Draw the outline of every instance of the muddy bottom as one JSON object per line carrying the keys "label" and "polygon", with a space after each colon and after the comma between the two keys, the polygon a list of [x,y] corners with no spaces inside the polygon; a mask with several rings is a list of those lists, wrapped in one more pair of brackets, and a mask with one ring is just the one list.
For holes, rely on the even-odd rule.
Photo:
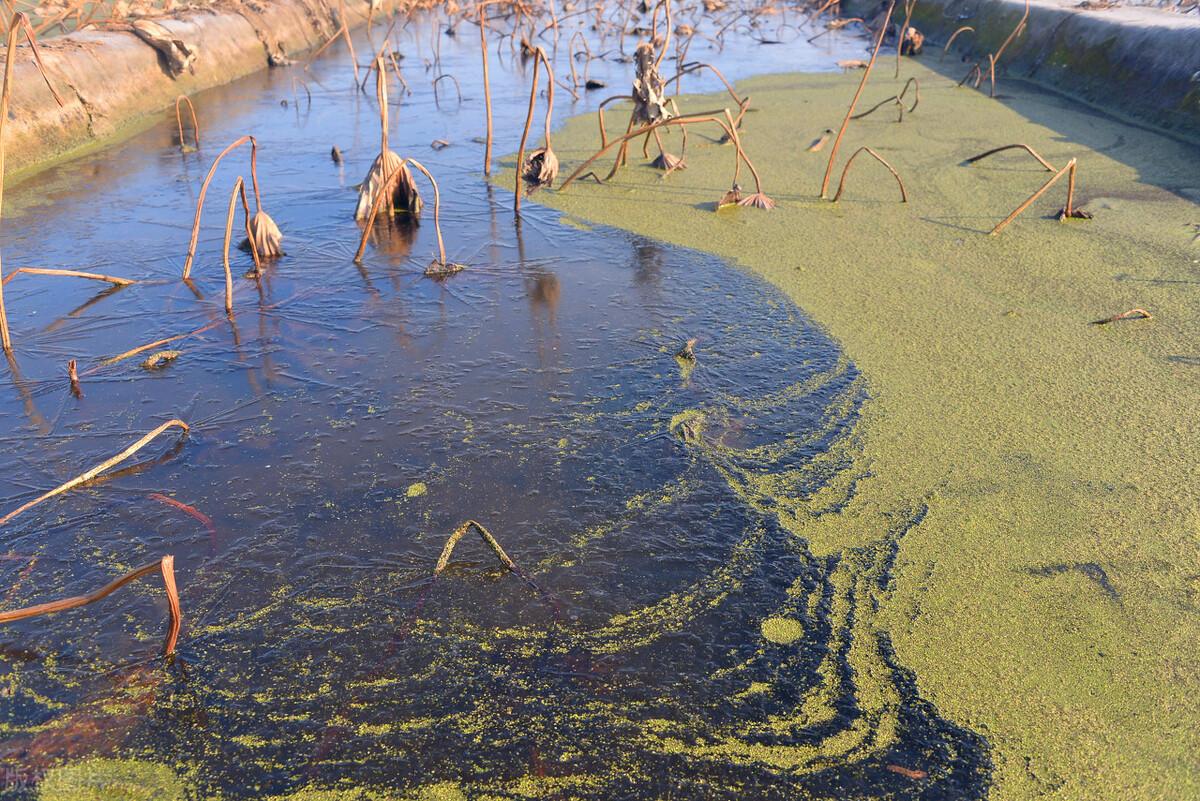
{"label": "muddy bottom", "polygon": [[[463,84],[461,105],[441,87],[441,114],[421,64],[432,29],[415,23],[408,32],[411,95],[393,108],[393,148],[422,160],[441,181],[448,256],[468,269],[444,281],[423,276],[435,248],[432,214],[383,225],[356,266],[355,188],[378,151],[374,100],[354,92],[344,56],[255,78],[199,98],[204,148],[181,156],[166,124],[113,151],[59,168],[12,193],[4,265],[72,268],[136,278],[141,283],[109,291],[76,279],[20,276],[5,290],[17,353],[0,382],[0,511],[7,511],[108,457],[170,417],[188,422],[190,435],[166,434],[122,469],[23,514],[5,527],[4,606],[11,609],[91,589],[140,563],[175,554],[186,625],[174,665],[155,659],[165,625],[162,590],[150,580],[81,610],[0,628],[0,752],[9,771],[4,797],[31,797],[47,770],[92,757],[128,759],[126,783],[149,783],[158,762],[203,797],[260,798],[307,788],[461,788],[470,793],[608,798],[982,797],[990,772],[983,738],[941,719],[894,656],[887,636],[860,621],[886,594],[899,541],[924,512],[919,505],[898,514],[883,541],[836,557],[817,557],[775,522],[781,506],[813,516],[839,512],[871,469],[862,458],[858,417],[867,386],[835,344],[776,289],[713,258],[609,229],[578,230],[531,203],[514,222],[510,194],[486,186],[471,133],[481,127],[473,43],[442,42],[442,66]],[[227,193],[247,156],[230,156],[210,191],[193,287],[178,280],[198,184],[219,147],[246,131],[259,135],[263,203],[284,231],[286,255],[253,281],[249,256],[234,255],[234,315],[224,314],[220,238]],[[526,73],[518,60],[492,63],[502,153],[514,147]],[[724,50],[733,74],[830,62],[831,51],[803,50],[784,65],[751,41]],[[487,526],[521,570],[509,573],[473,533],[460,542],[440,576],[432,572],[450,532],[470,518]],[[163,346],[181,353],[153,372],[112,354],[206,327]],[[629,64],[592,62],[590,75],[625,82]],[[71,396],[64,366],[79,359],[82,397]],[[347,154],[344,166],[329,160],[333,144]],[[693,337],[695,360],[675,355]]]}

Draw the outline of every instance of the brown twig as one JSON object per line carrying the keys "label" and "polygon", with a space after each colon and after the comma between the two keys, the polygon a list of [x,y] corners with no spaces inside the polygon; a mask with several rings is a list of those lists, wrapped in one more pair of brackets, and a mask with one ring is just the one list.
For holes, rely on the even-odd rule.
{"label": "brown twig", "polygon": [[916,0],[905,0],[905,9],[906,13],[904,22],[899,31],[897,37],[897,46],[895,74],[894,78],[898,79],[900,74],[901,62],[905,38],[907,33],[913,12],[915,10]]}
{"label": "brown twig", "polygon": [[491,173],[491,161],[493,130],[493,124],[489,77],[486,34],[487,20],[484,10],[486,4],[480,2],[478,9],[483,77],[483,84],[485,100],[486,120],[486,137],[484,163],[484,174],[489,177]]}
{"label": "brown twig", "polygon": [[842,139],[875,63],[893,12],[895,7],[895,0],[891,0],[869,61],[859,85],[846,113],[832,146],[820,193],[821,199],[826,197],[837,153]]}
{"label": "brown twig", "polygon": [[167,555],[156,561],[133,570],[92,593],[76,596],[0,613],[0,625],[43,615],[56,613],[81,607],[103,599],[127,584],[157,570],[162,576],[169,606],[170,624],[164,644],[163,655],[168,657],[174,653],[181,626],[182,616],[173,567],[174,555]]}
{"label": "brown twig", "polygon": [[70,490],[94,478],[101,473],[128,459],[165,431],[173,427],[181,428],[185,436],[190,429],[188,425],[179,419],[173,419],[162,424],[113,457],[88,470],[76,477],[30,501],[0,518],[0,526],[4,525],[22,513],[46,500]]}
{"label": "brown twig", "polygon": [[832,202],[837,203],[843,193],[845,186],[845,182],[851,166],[858,155],[865,151],[886,167],[896,179],[901,192],[901,202],[906,203],[908,198],[905,186],[899,174],[886,160],[870,147],[859,147],[846,163],[840,178],[838,187]]}

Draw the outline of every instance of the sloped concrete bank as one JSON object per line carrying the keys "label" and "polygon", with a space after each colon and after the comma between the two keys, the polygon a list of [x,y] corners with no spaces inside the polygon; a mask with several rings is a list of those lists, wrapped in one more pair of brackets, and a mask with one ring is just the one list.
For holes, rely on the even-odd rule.
{"label": "sloped concrete bank", "polygon": [[[1145,121],[1192,139],[1200,139],[1200,17],[1135,7],[1097,9],[1081,8],[1078,0],[1030,0],[1026,30],[1007,47],[996,69],[1001,93],[1004,78],[1020,77],[1075,96],[1113,112]],[[955,38],[952,51],[964,61],[960,69],[965,76],[973,63],[980,63],[987,86],[988,55],[996,53],[1020,22],[1026,7],[1024,0],[917,0],[912,24],[928,37],[923,58],[935,63],[948,39],[962,26],[972,27]],[[855,0],[850,7],[852,14],[870,19],[879,4],[874,0]],[[898,22],[903,20],[902,2],[895,11]]]}
{"label": "sloped concrete bank", "polygon": [[[341,25],[339,4],[325,0],[272,0],[268,2],[233,1],[155,21],[196,53],[193,68],[173,76],[164,56],[129,30],[87,30],[41,42],[42,58],[65,105],[60,108],[36,69],[28,45],[21,46],[14,71],[10,119],[5,131],[7,151],[6,176],[19,179],[52,162],[76,155],[134,132],[155,119],[182,94],[190,94],[227,83],[267,67],[272,57],[293,57],[324,43]],[[367,0],[350,0],[343,6],[351,28],[365,21],[370,6]]]}

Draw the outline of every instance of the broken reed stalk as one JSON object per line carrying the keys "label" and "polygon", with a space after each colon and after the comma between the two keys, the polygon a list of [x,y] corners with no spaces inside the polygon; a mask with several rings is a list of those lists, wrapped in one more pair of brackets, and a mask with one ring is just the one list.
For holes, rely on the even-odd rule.
{"label": "broken reed stalk", "polygon": [[94,592],[0,613],[0,625],[39,616],[75,609],[101,600],[127,584],[158,570],[162,577],[169,607],[170,623],[163,650],[163,656],[171,656],[175,651],[182,620],[181,608],[173,568],[174,555],[167,555],[158,560],[131,571]]}
{"label": "broken reed stalk", "polygon": [[1042,165],[1048,172],[1054,172],[1055,168],[1028,145],[1021,143],[1016,143],[994,148],[978,155],[972,157],[965,160],[964,164],[971,164],[977,162],[997,153],[1012,149],[1022,149],[1030,155]]}
{"label": "broken reed stalk", "polygon": [[188,151],[184,135],[182,114],[181,109],[181,104],[186,104],[191,118],[193,137],[193,149],[198,151],[200,147],[199,130],[199,126],[194,106],[188,96],[182,94],[177,97],[175,104],[175,108],[180,148],[182,153],[187,153]]}
{"label": "broken reed stalk", "polygon": [[490,176],[493,133],[493,123],[486,38],[487,18],[485,11],[486,3],[480,3],[477,8],[478,19],[480,31],[483,85],[485,99],[486,131],[484,162],[484,176]]}
{"label": "broken reed stalk", "polygon": [[901,202],[906,203],[908,199],[905,186],[898,172],[881,156],[871,148],[864,146],[855,151],[845,165],[839,181],[838,187],[832,202],[837,204],[844,191],[846,178],[855,159],[861,152],[866,152],[886,167],[896,180],[899,186],[901,194]]}
{"label": "broken reed stalk", "polygon": [[[184,280],[189,279],[197,246],[202,211],[209,186],[222,159],[235,149],[244,144],[249,143],[251,148],[251,156],[250,160],[252,184],[256,202],[256,217],[263,215],[261,197],[257,175],[257,139],[251,135],[246,135],[239,138],[222,150],[214,160],[202,184],[198,198],[196,212],[192,228],[189,245],[182,276]],[[251,251],[257,266],[261,256],[258,251],[255,239],[252,235],[249,239]]]}
{"label": "broken reed stalk", "polygon": [[1073,212],[1073,202],[1076,159],[1072,158],[1066,165],[1047,180],[1043,185],[1021,204],[1009,215],[991,230],[990,235],[996,235],[1009,225],[1013,220],[1023,212],[1065,175],[1069,175],[1068,182],[1068,191],[1066,205],[1063,211],[1066,217],[1070,217]]}
{"label": "broken reed stalk", "polygon": [[538,77],[542,58],[535,58],[533,69],[527,114],[518,150],[514,189],[515,194],[514,203],[514,212],[519,214],[522,195],[522,170],[525,160],[525,149],[535,109],[537,95]]}
{"label": "broken reed stalk", "polygon": [[517,566],[490,532],[481,524],[474,520],[467,520],[452,533],[446,542],[434,570],[434,576],[440,575],[444,571],[457,544],[470,530],[474,529],[495,554],[502,565],[510,571],[517,572]]}
{"label": "broken reed stalk", "polygon": [[[10,18],[7,39],[3,85],[0,95],[0,209],[2,209],[4,184],[5,160],[5,147],[4,136],[10,112],[11,93],[18,39],[23,33],[28,41],[37,69],[60,107],[65,105],[63,100],[54,87],[42,62],[34,31],[25,14],[20,12],[14,12]],[[6,354],[12,355],[12,346],[3,294],[3,281],[0,280],[0,346]],[[0,266],[0,279],[4,277]]]}
{"label": "broken reed stalk", "polygon": [[891,0],[874,46],[872,54],[855,94],[852,99],[832,145],[819,197],[826,198],[834,165],[841,141],[874,66],[892,15],[895,7],[895,0]]}
{"label": "broken reed stalk", "polygon": [[189,426],[181,420],[173,419],[162,424],[113,457],[99,464],[70,480],[12,511],[0,518],[0,526],[4,525],[25,511],[53,497],[66,492],[94,478],[103,472],[123,462],[135,454],[165,431],[173,427],[179,427],[185,436],[189,431]]}
{"label": "broken reed stalk", "polygon": [[134,284],[136,280],[101,274],[71,270],[21,267],[15,270],[2,279],[2,285],[7,285],[18,275],[22,274],[51,276],[74,277],[109,283],[115,286],[124,286]]}

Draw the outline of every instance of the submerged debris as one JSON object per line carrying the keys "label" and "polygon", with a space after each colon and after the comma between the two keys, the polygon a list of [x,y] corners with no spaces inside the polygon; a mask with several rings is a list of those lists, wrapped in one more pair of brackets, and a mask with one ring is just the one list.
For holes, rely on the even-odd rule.
{"label": "submerged debris", "polygon": [[331,159],[334,163],[339,165],[343,163],[343,157],[341,151],[336,145],[331,148],[331,154],[330,152]]}
{"label": "submerged debris", "polygon": [[142,362],[140,366],[144,369],[152,371],[161,369],[173,362],[182,354],[182,351],[176,350],[163,350],[154,353]]}
{"label": "submerged debris", "polygon": [[688,361],[695,361],[696,359],[694,348],[698,340],[695,338],[690,338],[685,343],[676,353],[676,357]]}

